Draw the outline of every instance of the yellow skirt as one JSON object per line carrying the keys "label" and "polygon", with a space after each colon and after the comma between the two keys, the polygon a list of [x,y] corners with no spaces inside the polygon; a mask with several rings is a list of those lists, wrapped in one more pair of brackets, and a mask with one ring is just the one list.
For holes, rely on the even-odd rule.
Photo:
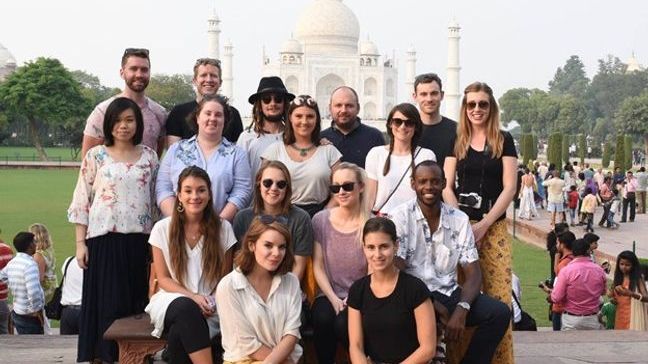
{"label": "yellow skirt", "polygon": [[[479,250],[479,260],[482,273],[482,289],[483,293],[506,304],[510,307],[512,298],[512,246],[511,237],[507,230],[506,220],[500,220],[491,226],[482,240],[482,244]],[[512,333],[512,328],[510,325],[498,347],[492,360],[493,364],[514,364]],[[448,343],[447,348],[448,363],[460,363],[470,342],[474,330],[469,328],[465,332],[464,336],[459,342]]]}

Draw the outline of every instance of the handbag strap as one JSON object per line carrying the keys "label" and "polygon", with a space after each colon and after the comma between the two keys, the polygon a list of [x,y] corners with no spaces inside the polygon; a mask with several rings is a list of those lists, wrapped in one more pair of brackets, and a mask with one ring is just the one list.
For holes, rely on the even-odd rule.
{"label": "handbag strap", "polygon": [[512,290],[512,296],[515,301],[522,312],[522,307],[516,295],[514,290]]}
{"label": "handbag strap", "polygon": [[408,173],[415,159],[418,155],[420,152],[422,148],[417,146],[417,150],[412,158],[412,163],[410,163],[408,167],[403,174],[397,184],[388,196],[387,198],[376,211],[379,211],[386,205],[397,190],[405,177]]}
{"label": "handbag strap", "polygon": [[63,288],[64,283],[68,268],[72,260],[76,258],[74,256],[70,256],[65,265],[64,269],[64,273],[60,283],[59,288]]}

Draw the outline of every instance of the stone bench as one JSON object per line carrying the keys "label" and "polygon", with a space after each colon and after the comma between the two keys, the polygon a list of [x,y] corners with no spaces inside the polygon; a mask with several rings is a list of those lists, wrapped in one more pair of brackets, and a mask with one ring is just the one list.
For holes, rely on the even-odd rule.
{"label": "stone bench", "polygon": [[115,340],[119,347],[119,364],[140,364],[145,363],[146,358],[163,349],[166,344],[166,340],[150,336],[154,326],[150,323],[150,318],[148,314],[144,313],[115,320],[104,334],[104,340]]}

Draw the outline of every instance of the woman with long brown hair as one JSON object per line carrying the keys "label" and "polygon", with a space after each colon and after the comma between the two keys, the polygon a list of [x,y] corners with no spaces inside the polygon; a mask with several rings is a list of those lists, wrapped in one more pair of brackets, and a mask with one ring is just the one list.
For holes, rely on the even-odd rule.
{"label": "woman with long brown hair", "polygon": [[[447,181],[443,194],[444,202],[457,206],[469,216],[479,253],[484,293],[510,306],[511,302],[512,279],[511,275],[512,253],[511,239],[506,226],[506,210],[512,201],[516,192],[517,172],[517,156],[512,136],[507,132],[500,130],[500,116],[499,109],[491,88],[484,82],[475,82],[466,87],[462,102],[456,140],[453,153],[445,159],[444,170]],[[510,328],[500,343],[493,359],[493,363],[513,363],[512,337]]]}
{"label": "woman with long brown hair", "polygon": [[153,295],[146,310],[150,315],[155,328],[152,335],[158,337],[165,336],[168,342],[168,351],[173,363],[212,363],[210,339],[220,332],[215,306],[215,291],[220,279],[232,269],[233,246],[236,242],[231,226],[226,220],[219,218],[212,206],[211,184],[208,173],[195,165],[183,169],[178,179],[178,196],[171,216],[159,221],[153,228],[149,241],[153,248],[153,265],[156,272],[160,291]]}

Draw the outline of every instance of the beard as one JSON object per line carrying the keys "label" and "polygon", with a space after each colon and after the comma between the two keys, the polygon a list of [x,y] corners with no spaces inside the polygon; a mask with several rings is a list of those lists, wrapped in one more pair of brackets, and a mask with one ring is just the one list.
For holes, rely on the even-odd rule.
{"label": "beard", "polygon": [[264,115],[264,120],[271,122],[279,122],[283,120],[283,114],[278,114],[276,115]]}
{"label": "beard", "polygon": [[[127,81],[126,82],[126,86],[131,90],[135,92],[143,92],[147,87],[149,83],[148,79],[143,80],[141,79],[138,80],[134,78]],[[136,80],[142,82],[142,85],[135,85]]]}

